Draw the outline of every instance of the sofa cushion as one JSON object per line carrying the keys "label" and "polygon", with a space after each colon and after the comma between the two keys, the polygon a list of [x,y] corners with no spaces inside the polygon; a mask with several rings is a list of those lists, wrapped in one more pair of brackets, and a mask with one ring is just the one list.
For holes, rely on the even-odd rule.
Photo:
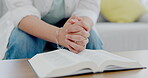
{"label": "sofa cushion", "polygon": [[125,23],[127,24],[121,23],[97,23],[96,28],[97,31],[101,38],[103,42],[103,48],[108,51],[113,52],[125,51],[142,50],[147,50],[148,48],[148,35],[147,37],[148,29],[148,23]]}
{"label": "sofa cushion", "polygon": [[102,0],[101,3],[101,12],[104,17],[108,20],[112,22],[120,22],[118,23],[132,22],[136,21],[146,10],[143,6],[139,0]]}

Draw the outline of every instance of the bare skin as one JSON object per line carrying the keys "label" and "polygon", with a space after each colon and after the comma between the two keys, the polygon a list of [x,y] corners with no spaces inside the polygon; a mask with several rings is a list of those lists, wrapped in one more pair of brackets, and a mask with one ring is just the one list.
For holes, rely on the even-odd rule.
{"label": "bare skin", "polygon": [[76,53],[78,53],[85,49],[88,42],[90,42],[88,40],[89,34],[90,36],[89,32],[91,29],[93,25],[90,19],[86,17],[79,17],[81,18],[75,17],[74,21],[75,20],[74,24],[72,21],[71,23],[73,23],[69,29],[68,27],[67,34],[68,32],[67,41],[68,49],[73,52]]}
{"label": "bare skin", "polygon": [[85,17],[81,17],[79,18],[75,16],[74,16],[70,18],[69,19],[65,24],[63,27],[64,28],[59,28],[55,26],[49,24],[41,20],[34,16],[28,16],[24,18],[23,18],[19,24],[19,26],[18,27],[23,31],[38,38],[40,38],[49,42],[56,43],[56,31],[59,30],[58,41],[59,39],[59,45],[60,45],[67,48],[71,51],[75,53],[79,53],[80,52],[86,48],[86,44],[88,43],[89,32],[92,26],[93,26],[92,22],[89,18]]}

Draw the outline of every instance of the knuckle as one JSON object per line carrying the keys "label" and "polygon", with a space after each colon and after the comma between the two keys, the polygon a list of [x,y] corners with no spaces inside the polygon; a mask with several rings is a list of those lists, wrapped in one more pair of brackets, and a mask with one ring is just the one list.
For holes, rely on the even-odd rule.
{"label": "knuckle", "polygon": [[83,48],[79,48],[78,51],[79,52],[83,51]]}
{"label": "knuckle", "polygon": [[91,36],[90,35],[89,31],[87,34],[87,37]]}
{"label": "knuckle", "polygon": [[89,39],[87,37],[86,42],[89,42]]}
{"label": "knuckle", "polygon": [[72,29],[76,29],[72,26],[68,28],[68,32],[70,32],[74,30]]}
{"label": "knuckle", "polygon": [[77,54],[78,52],[74,50],[72,51]]}
{"label": "knuckle", "polygon": [[88,28],[88,24],[87,23],[83,21],[82,24],[87,28]]}
{"label": "knuckle", "polygon": [[81,31],[84,30],[80,25],[79,28]]}
{"label": "knuckle", "polygon": [[83,50],[86,49],[86,44],[83,49]]}
{"label": "knuckle", "polygon": [[86,38],[90,37],[89,36],[89,32],[83,31],[85,32],[83,32]]}
{"label": "knuckle", "polygon": [[81,51],[82,51],[87,47],[83,46],[85,47],[82,47]]}
{"label": "knuckle", "polygon": [[79,50],[80,48],[77,44],[76,46],[76,50]]}
{"label": "knuckle", "polygon": [[86,43],[85,39],[84,41],[82,41],[81,45],[85,45]]}
{"label": "knuckle", "polygon": [[79,50],[80,52],[84,50],[86,47],[86,45],[84,45],[80,47]]}
{"label": "knuckle", "polygon": [[81,36],[78,36],[78,40],[82,41],[83,40],[85,39]]}
{"label": "knuckle", "polygon": [[79,31],[82,31],[84,29],[80,26],[76,25],[75,28],[76,29]]}
{"label": "knuckle", "polygon": [[82,31],[81,32],[82,35],[86,35],[85,31],[84,30]]}
{"label": "knuckle", "polygon": [[76,44],[75,48],[77,51],[81,51],[81,47],[77,45]]}
{"label": "knuckle", "polygon": [[80,31],[80,30],[79,26],[75,26],[75,30]]}
{"label": "knuckle", "polygon": [[81,37],[79,36],[76,38],[79,40],[81,40]]}
{"label": "knuckle", "polygon": [[71,31],[70,27],[68,30],[67,28],[67,32],[70,32]]}
{"label": "knuckle", "polygon": [[88,38],[86,41],[86,44],[88,44],[89,40]]}

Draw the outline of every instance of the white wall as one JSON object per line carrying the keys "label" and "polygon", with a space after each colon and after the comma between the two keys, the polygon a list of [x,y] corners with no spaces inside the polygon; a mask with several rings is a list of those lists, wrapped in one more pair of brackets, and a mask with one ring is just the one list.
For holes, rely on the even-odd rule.
{"label": "white wall", "polygon": [[0,18],[2,15],[2,0],[0,0]]}
{"label": "white wall", "polygon": [[145,7],[148,9],[148,0],[141,0]]}
{"label": "white wall", "polygon": [[0,17],[4,14],[6,13],[7,9],[5,3],[5,1],[4,0],[0,0]]}

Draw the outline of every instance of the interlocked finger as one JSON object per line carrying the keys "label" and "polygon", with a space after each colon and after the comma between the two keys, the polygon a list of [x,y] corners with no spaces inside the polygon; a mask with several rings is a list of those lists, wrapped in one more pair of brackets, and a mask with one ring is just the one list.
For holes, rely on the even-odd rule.
{"label": "interlocked finger", "polygon": [[87,39],[86,39],[82,41],[75,41],[76,44],[83,46],[88,45],[86,44],[90,41]]}

